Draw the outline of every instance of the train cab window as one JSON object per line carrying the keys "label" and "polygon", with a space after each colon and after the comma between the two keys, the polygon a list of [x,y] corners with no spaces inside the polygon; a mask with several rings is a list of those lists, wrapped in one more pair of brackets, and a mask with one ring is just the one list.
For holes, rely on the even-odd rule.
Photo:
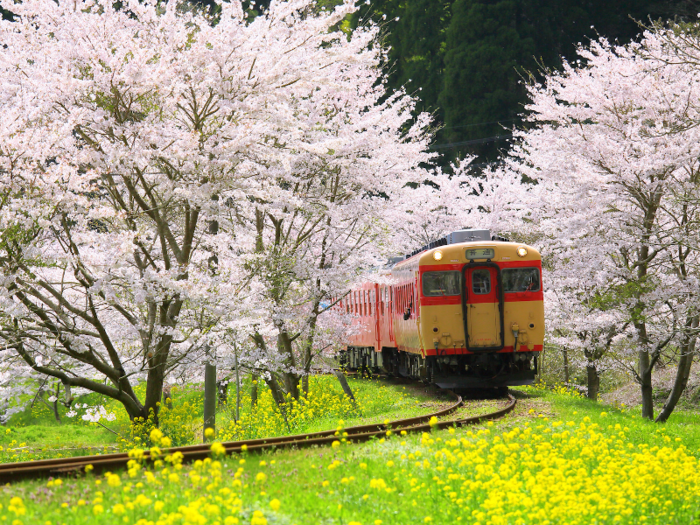
{"label": "train cab window", "polygon": [[437,271],[433,272],[425,272],[422,277],[423,295],[427,297],[448,296],[453,296],[460,295],[461,272],[457,271]]}
{"label": "train cab window", "polygon": [[502,277],[503,289],[505,293],[526,292],[535,292],[541,289],[539,268],[512,268],[502,270]]}
{"label": "train cab window", "polygon": [[489,294],[491,291],[491,283],[490,274],[489,270],[485,269],[478,269],[473,271],[471,275],[472,283],[472,290],[474,294],[481,295]]}

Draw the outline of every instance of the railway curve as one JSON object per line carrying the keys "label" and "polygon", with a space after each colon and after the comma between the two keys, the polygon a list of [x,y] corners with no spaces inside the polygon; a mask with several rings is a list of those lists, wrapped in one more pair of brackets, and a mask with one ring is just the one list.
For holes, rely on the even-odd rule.
{"label": "railway curve", "polygon": [[[227,455],[286,448],[297,448],[330,445],[340,437],[349,443],[359,443],[385,435],[390,429],[393,433],[408,432],[422,432],[435,428],[441,429],[453,426],[465,426],[503,417],[515,408],[516,399],[509,393],[507,405],[495,411],[480,415],[434,422],[430,424],[431,418],[443,418],[457,411],[463,404],[462,397],[447,390],[453,396],[454,402],[451,406],[429,414],[377,424],[362,425],[344,428],[342,436],[337,435],[337,429],[312,433],[222,443]],[[22,480],[74,475],[84,472],[87,465],[95,474],[126,467],[130,458],[128,453],[116,453],[102,455],[52,459],[24,462],[0,464],[0,484],[10,483]],[[173,447],[162,451],[162,455],[181,452],[183,464],[211,456],[210,443],[180,447]],[[150,451],[144,451],[144,460],[150,460]]]}

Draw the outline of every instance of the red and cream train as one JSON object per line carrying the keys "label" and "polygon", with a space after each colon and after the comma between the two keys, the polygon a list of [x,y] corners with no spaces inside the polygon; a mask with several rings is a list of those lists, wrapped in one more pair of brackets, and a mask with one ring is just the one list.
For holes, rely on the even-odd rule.
{"label": "red and cream train", "polygon": [[535,248],[490,236],[489,230],[459,230],[397,261],[387,271],[389,279],[378,279],[391,284],[365,283],[349,292],[336,306],[355,316],[358,329],[341,354],[341,363],[350,370],[362,369],[386,372],[429,382],[444,388],[486,388],[530,384],[535,378],[538,356],[543,349],[544,327],[541,257]]}

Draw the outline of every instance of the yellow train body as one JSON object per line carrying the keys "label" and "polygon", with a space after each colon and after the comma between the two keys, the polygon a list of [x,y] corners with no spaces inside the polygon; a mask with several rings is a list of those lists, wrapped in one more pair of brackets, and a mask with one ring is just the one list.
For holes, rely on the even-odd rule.
{"label": "yellow train body", "polygon": [[[544,347],[544,317],[541,258],[537,250],[527,245],[488,239],[478,239],[465,242],[441,243],[417,252],[391,267],[391,285],[367,283],[352,291],[345,310],[356,315],[362,330],[349,342],[345,358],[350,368],[381,368],[391,373],[419,378],[447,387],[485,387],[533,383],[537,366],[537,357]],[[486,237],[485,230],[464,230],[457,233],[463,238],[468,235]]]}

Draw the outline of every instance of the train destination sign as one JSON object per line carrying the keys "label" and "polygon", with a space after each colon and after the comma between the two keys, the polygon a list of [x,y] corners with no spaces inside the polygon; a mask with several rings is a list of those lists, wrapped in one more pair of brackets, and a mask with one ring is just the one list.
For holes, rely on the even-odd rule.
{"label": "train destination sign", "polygon": [[492,248],[479,248],[475,249],[470,249],[466,250],[466,258],[470,260],[477,259],[493,259],[495,256],[495,250]]}

